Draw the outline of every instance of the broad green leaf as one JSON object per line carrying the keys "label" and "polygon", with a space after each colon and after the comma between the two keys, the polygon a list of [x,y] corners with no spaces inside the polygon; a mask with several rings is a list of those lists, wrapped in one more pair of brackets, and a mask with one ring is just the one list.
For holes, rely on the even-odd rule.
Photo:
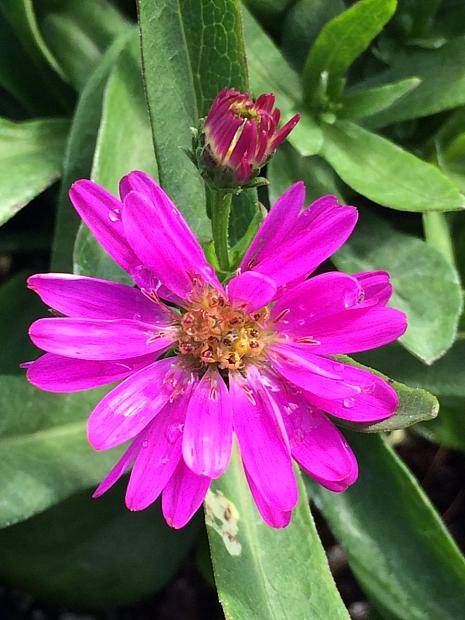
{"label": "broad green leaf", "polygon": [[401,0],[399,3],[399,8],[395,16],[395,20],[399,25],[405,34],[409,37],[411,44],[413,44],[416,38],[427,37],[431,28],[435,16],[443,0]]}
{"label": "broad green leaf", "polygon": [[129,24],[113,6],[105,0],[98,2],[91,0],[81,0],[77,3],[73,0],[44,0],[36,5],[37,19],[42,34],[49,49],[66,78],[77,90],[81,90],[87,81],[89,76],[100,60],[102,55],[114,38],[125,30]]}
{"label": "broad green leaf", "polygon": [[[20,271],[0,286],[0,340],[1,344],[0,369],[0,374],[21,374],[25,373],[20,367],[21,363],[37,357],[39,353],[38,349],[31,343],[28,333],[28,329],[31,323],[45,314],[46,309],[38,297],[26,288],[26,280],[30,273],[25,271]],[[12,328],[12,320],[14,316],[14,328]]]}
{"label": "broad green leaf", "polygon": [[[196,49],[195,57],[205,68],[205,61],[221,75],[229,76],[231,72],[231,62],[223,50],[228,49],[231,58],[240,40],[235,29],[230,35],[223,29],[221,33],[223,40],[218,49],[212,46],[208,24],[217,25],[213,27],[213,32],[219,32],[218,15],[215,3],[210,0],[202,0],[202,26],[195,34],[191,29],[194,25],[189,19],[189,13],[184,17],[179,4],[163,0],[155,4],[149,0],[138,0],[140,26],[142,42],[143,70],[154,143],[159,169],[160,183],[178,206],[202,242],[210,237],[210,225],[205,212],[205,188],[199,173],[185,152],[191,148],[192,137],[190,128],[197,127],[202,113],[198,96],[209,91],[202,75],[197,76],[200,67],[192,65],[191,50]],[[222,7],[236,18],[237,5],[235,1],[222,2]],[[204,35],[209,43],[208,50],[203,48],[202,39]],[[191,34],[190,44],[186,39],[186,30]],[[226,76],[222,87],[229,84]]]}
{"label": "broad green leaf", "polygon": [[379,436],[365,436],[350,432],[348,439],[358,458],[360,472],[358,482],[342,494],[332,493],[308,480],[312,498],[325,517],[334,534],[344,547],[351,567],[359,583],[384,617],[394,620],[429,620],[436,618],[443,620],[456,620],[462,616],[465,603],[465,563],[460,553],[428,499],[403,463]]}
{"label": "broad green leaf", "polygon": [[359,363],[346,356],[337,356],[342,362],[367,370],[383,378],[391,385],[398,395],[399,403],[395,415],[385,420],[375,423],[354,423],[340,419],[333,419],[339,425],[359,432],[372,433],[386,432],[409,427],[420,422],[433,420],[437,417],[439,409],[439,404],[435,396],[423,389],[406,385],[386,376],[378,370]]}
{"label": "broad green leaf", "polygon": [[61,174],[62,162],[67,134],[69,129],[69,122],[64,119],[40,119],[16,123],[0,118],[0,224],[4,223],[12,217],[35,197],[57,180]]}
{"label": "broad green leaf", "polygon": [[178,532],[166,526],[158,504],[138,513],[131,512],[124,508],[124,494],[120,488],[97,500],[92,500],[89,488],[45,512],[19,524],[0,531],[0,543],[2,550],[1,577],[6,583],[18,587],[43,601],[76,609],[101,609],[130,604],[162,588],[173,575],[189,549],[198,530],[199,521],[195,521]]}
{"label": "broad green leaf", "polygon": [[451,211],[465,208],[465,198],[448,178],[436,167],[420,159],[384,138],[347,121],[338,121],[332,125],[324,125],[324,144],[321,153],[345,182],[359,193],[384,206],[394,209],[410,211]]}
{"label": "broad green leaf", "polygon": [[[372,270],[385,270],[390,273],[394,290],[391,304],[407,313],[409,326],[407,332],[401,339],[403,345],[425,362],[430,363],[442,356],[452,344],[455,338],[462,305],[459,278],[457,272],[439,252],[420,239],[394,229],[387,221],[364,209],[355,230],[347,242],[332,258],[338,269],[349,272],[360,272]],[[299,178],[305,181],[309,197],[313,200],[324,194],[330,193],[338,195],[340,200],[345,201],[338,192],[333,174],[316,158],[301,158],[290,146],[278,152],[269,167],[270,190],[273,201]],[[388,370],[386,374],[399,378]]]}
{"label": "broad green leaf", "polygon": [[404,97],[400,102],[395,104],[388,110],[370,119],[369,123],[371,127],[382,127],[398,121],[427,116],[465,104],[465,36],[460,36],[448,42],[438,49],[408,49],[398,52],[391,60],[393,66],[389,69],[373,79],[366,82],[366,86],[371,86],[415,76],[422,80],[419,87]]}
{"label": "broad green leaf", "polygon": [[0,500],[0,528],[23,520],[53,505],[77,491],[95,485],[111,467],[120,454],[119,449],[101,453],[94,451],[88,443],[86,436],[86,418],[105,392],[101,389],[72,394],[54,394],[41,391],[29,384],[24,376],[4,376],[0,376],[0,457],[2,464],[0,471],[0,482],[2,489]]}
{"label": "broad green leaf", "polygon": [[426,424],[421,424],[415,427],[415,430],[431,441],[435,441],[442,446],[456,450],[460,450],[465,451],[465,398],[458,399],[442,397],[440,399],[440,415],[434,420]]}
{"label": "broad green leaf", "polygon": [[[301,105],[302,93],[300,81],[298,75],[287,62],[273,42],[251,15],[244,10],[244,31],[247,53],[251,92],[255,97],[264,92],[273,92],[276,97],[276,104],[280,109],[284,120],[288,120],[295,113],[302,112]],[[323,136],[320,128],[308,112],[304,112],[300,121],[289,136],[288,140],[303,155],[312,155],[318,153],[321,148]]]}
{"label": "broad green leaf", "polygon": [[370,89],[362,90],[358,89],[346,93],[342,98],[340,102],[343,107],[337,114],[338,118],[356,119],[360,118],[364,118],[386,109],[398,100],[417,87],[422,82],[417,78],[410,78]]}
{"label": "broad green leaf", "polygon": [[80,222],[80,218],[74,209],[68,197],[69,188],[75,180],[90,177],[92,162],[102,110],[102,101],[105,85],[109,74],[117,58],[130,36],[128,33],[123,33],[109,48],[99,64],[90,77],[80,96],[74,115],[68,140],[64,161],[64,171],[61,185],[56,218],[54,240],[52,251],[51,268],[55,271],[73,271],[73,249]]}
{"label": "broad green leaf", "polygon": [[360,0],[352,6],[326,24],[318,36],[310,51],[304,67],[303,78],[303,84],[305,100],[310,104],[317,105],[321,94],[322,77],[326,75],[328,80],[328,87],[326,94],[330,97],[340,95],[340,81],[348,69],[356,59],[370,44],[393,14],[397,5],[396,0]]}
{"label": "broad green leaf", "polygon": [[212,556],[214,573],[218,594],[227,620],[308,620],[349,619],[333,580],[309,510],[306,494],[299,475],[300,499],[294,511],[291,524],[282,530],[273,529],[264,523],[257,511],[246,482],[238,451],[236,446],[228,471],[220,479],[213,481],[205,503],[206,522]]}
{"label": "broad green leaf", "polygon": [[[109,77],[104,96],[101,119],[93,161],[92,179],[114,194],[118,196],[118,185],[121,178],[130,171],[136,169],[144,171],[157,178],[157,167],[151,138],[150,123],[145,102],[141,72],[139,36],[132,36],[126,47],[121,53]],[[123,282],[132,283],[131,278],[108,255],[85,225],[82,223],[75,243],[74,262],[74,272],[85,275]]]}
{"label": "broad green leaf", "polygon": [[47,46],[39,30],[32,0],[1,0],[0,5],[0,11],[13,30],[23,49],[29,58],[29,62],[40,77],[41,81],[57,101],[63,110],[69,110],[72,104],[72,94],[69,88],[63,81],[65,77],[59,66]]}
{"label": "broad green leaf", "polygon": [[281,46],[284,54],[291,64],[299,71],[302,69],[308,54],[309,49],[314,42],[324,25],[330,20],[346,9],[343,0],[299,0],[295,2],[286,15],[283,27],[283,32],[281,40]]}

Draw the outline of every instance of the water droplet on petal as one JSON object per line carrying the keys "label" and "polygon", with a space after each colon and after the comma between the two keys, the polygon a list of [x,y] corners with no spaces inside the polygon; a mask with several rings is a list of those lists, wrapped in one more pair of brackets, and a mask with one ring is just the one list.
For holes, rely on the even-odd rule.
{"label": "water droplet on petal", "polygon": [[108,215],[110,221],[115,222],[119,220],[120,218],[120,209],[118,208],[113,209],[109,210]]}
{"label": "water droplet on petal", "polygon": [[184,426],[183,424],[170,424],[166,430],[165,435],[167,440],[170,444],[174,444],[179,437],[182,433]]}
{"label": "water droplet on petal", "polygon": [[340,362],[333,362],[332,367],[333,371],[337,372],[338,373],[342,373],[344,369],[344,364]]}
{"label": "water droplet on petal", "polygon": [[366,394],[370,394],[374,392],[375,387],[375,383],[374,382],[369,384],[361,386],[361,392]]}
{"label": "water droplet on petal", "polygon": [[358,295],[356,291],[352,289],[346,289],[343,293],[343,300],[344,308],[348,309],[349,308],[355,305],[358,299]]}
{"label": "water droplet on petal", "polygon": [[167,456],[165,456],[161,458],[161,464],[164,465],[168,463],[169,459],[169,457]]}
{"label": "water droplet on petal", "polygon": [[143,440],[142,447],[143,448],[147,448],[149,444],[147,440],[145,440],[144,442]]}
{"label": "water droplet on petal", "polygon": [[355,399],[352,397],[345,397],[343,401],[343,406],[346,408],[351,408],[353,407],[355,403]]}

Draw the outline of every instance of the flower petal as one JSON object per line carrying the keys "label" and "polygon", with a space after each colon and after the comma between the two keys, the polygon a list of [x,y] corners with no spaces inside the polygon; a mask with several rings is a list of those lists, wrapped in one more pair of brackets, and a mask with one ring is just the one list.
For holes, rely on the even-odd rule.
{"label": "flower petal", "polygon": [[170,291],[183,298],[189,297],[196,283],[206,283],[221,289],[213,269],[207,262],[201,250],[193,251],[189,244],[185,245],[184,237],[177,237],[174,231],[170,228],[171,220],[165,216],[164,210],[159,208],[159,203],[153,204],[143,195],[137,192],[130,192],[125,199],[123,214],[123,222],[126,235],[129,242],[140,259],[160,280]]}
{"label": "flower petal", "polygon": [[90,389],[125,378],[154,361],[154,354],[145,355],[140,357],[109,361],[103,360],[88,360],[76,359],[47,353],[27,366],[27,378],[30,383],[43,390],[54,392],[73,392]]}
{"label": "flower petal", "polygon": [[390,282],[390,277],[388,273],[384,271],[373,271],[369,272],[364,272],[353,274],[353,277],[357,279],[363,289],[363,293],[365,302],[372,302],[375,300],[378,305],[384,306],[389,300],[392,294],[393,290],[392,286]]}
{"label": "flower petal", "polygon": [[324,396],[308,392],[304,394],[311,402],[321,409],[337,417],[357,422],[373,422],[385,419],[393,415],[398,407],[398,397],[396,392],[388,382],[364,369],[342,364],[345,368],[341,371],[344,376],[344,380],[354,386],[358,386],[358,393],[344,398],[339,397],[333,398],[330,391]]}
{"label": "flower petal", "polygon": [[247,271],[236,276],[227,284],[227,293],[230,301],[235,305],[244,307],[245,312],[250,313],[267,305],[272,301],[276,294],[277,290],[276,284],[268,277],[253,271]]}
{"label": "flower petal", "polygon": [[99,451],[113,447],[138,435],[171,398],[185,390],[190,377],[187,372],[176,364],[176,358],[171,357],[160,360],[140,370],[121,383],[102,399],[90,415],[88,422],[88,439],[92,446]]}
{"label": "flower petal", "polygon": [[67,357],[80,358],[90,360],[116,360],[140,356],[145,354],[158,352],[168,348],[175,338],[175,333],[172,329],[149,324],[139,321],[119,319],[111,320],[60,317],[40,319],[34,322],[31,326],[29,332],[31,339],[36,346],[48,352]]}
{"label": "flower petal", "polygon": [[275,508],[267,502],[263,495],[253,481],[250,475],[245,471],[247,480],[255,503],[259,512],[263,519],[270,527],[279,528],[287,527],[291,519],[292,511],[283,511]]}
{"label": "flower petal", "polygon": [[93,493],[92,498],[98,498],[110,489],[125,473],[130,467],[136,458],[138,453],[141,448],[143,432],[142,434],[135,438],[128,448]]}
{"label": "flower petal", "polygon": [[305,186],[303,182],[299,181],[290,187],[275,203],[267,215],[256,236],[245,255],[241,263],[241,267],[244,271],[253,268],[253,266],[261,261],[266,255],[270,255],[274,250],[278,248],[288,234],[290,234],[300,212],[304,206],[305,194]]}
{"label": "flower petal", "polygon": [[59,274],[52,273],[34,275],[28,278],[28,287],[35,291],[47,305],[66,315],[76,317],[104,319],[135,319],[149,324],[156,323],[168,324],[173,317],[172,311],[162,304],[149,299],[135,288],[122,284],[104,280],[68,274]]}
{"label": "flower petal", "polygon": [[269,358],[275,370],[289,381],[302,389],[307,390],[324,398],[343,398],[357,395],[360,391],[358,384],[352,385],[345,373],[345,369],[350,367],[338,362],[310,353],[307,348],[295,346],[289,343],[271,346],[268,351]]}
{"label": "flower petal", "polygon": [[285,386],[281,391],[278,403],[283,413],[283,418],[289,437],[292,456],[307,473],[324,486],[333,489],[343,490],[357,479],[358,471],[357,460],[341,432],[333,425],[319,409],[311,404],[300,394],[286,390]]}
{"label": "flower petal", "polygon": [[350,309],[335,315],[310,323],[308,327],[308,334],[319,343],[313,350],[319,354],[345,354],[359,352],[373,349],[391,342],[402,336],[407,327],[407,319],[404,313],[396,309],[380,306]]}
{"label": "flower petal", "polygon": [[362,288],[354,277],[340,272],[327,272],[311,278],[289,289],[285,289],[283,293],[277,300],[271,312],[271,317],[275,322],[276,329],[292,336],[306,336],[311,335],[311,326],[313,322],[343,311],[351,306],[356,305],[362,293]]}
{"label": "flower petal", "polygon": [[131,473],[126,493],[126,505],[131,510],[143,510],[156,500],[173,474],[181,457],[182,429],[189,394],[184,394],[171,403],[167,403],[145,430],[142,445]]}
{"label": "flower petal", "polygon": [[230,459],[232,443],[232,413],[229,394],[223,379],[219,373],[214,371],[207,371],[195,388],[188,404],[183,437],[183,458],[188,467],[196,474],[216,478],[222,474],[226,469]]}
{"label": "flower petal", "polygon": [[141,263],[127,242],[121,219],[122,203],[105,189],[92,181],[88,180],[79,180],[73,184],[69,192],[70,199],[82,219],[92,232],[100,244],[117,263],[131,275]]}
{"label": "flower petal", "polygon": [[237,435],[244,467],[268,504],[282,511],[292,510],[298,499],[297,487],[284,428],[278,410],[261,385],[261,378],[256,369],[251,366],[248,370],[248,379],[244,379],[239,373],[230,374],[230,391],[234,420],[234,428]]}
{"label": "flower petal", "polygon": [[181,458],[173,475],[163,491],[162,498],[162,508],[163,514],[168,524],[175,529],[179,529],[186,525],[203,502],[211,482],[211,478],[204,476],[200,476],[192,472]]}

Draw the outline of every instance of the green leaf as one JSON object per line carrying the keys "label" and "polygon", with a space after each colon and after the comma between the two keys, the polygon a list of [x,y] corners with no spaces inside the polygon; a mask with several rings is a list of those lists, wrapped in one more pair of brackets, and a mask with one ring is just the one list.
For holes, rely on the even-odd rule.
{"label": "green leaf", "polygon": [[[33,321],[44,315],[44,305],[37,296],[27,289],[26,280],[30,273],[26,271],[20,271],[0,286],[0,339],[2,350],[0,358],[0,374],[23,374],[19,364],[38,356],[39,350],[29,341],[28,328]],[[14,327],[12,330],[12,317],[14,317]]]}
{"label": "green leaf", "polygon": [[[394,229],[387,221],[364,209],[352,235],[340,250],[331,259],[339,269],[352,273],[374,270],[385,270],[390,273],[394,290],[391,304],[407,313],[409,326],[407,332],[401,339],[402,344],[418,357],[429,364],[443,355],[452,344],[455,338],[462,305],[459,278],[457,272],[439,252],[420,239]],[[332,171],[318,158],[301,158],[291,147],[281,148],[269,166],[270,193],[273,201],[299,178],[305,181],[309,198],[313,200],[326,193],[336,194],[342,202]],[[386,374],[398,378],[387,369]],[[377,368],[377,364],[370,364]]]}
{"label": "green leaf", "polygon": [[97,3],[93,0],[81,0],[77,3],[73,0],[47,0],[37,4],[37,17],[42,35],[49,49],[67,80],[78,90],[82,89],[89,77],[89,72],[93,71],[100,60],[102,55],[114,38],[125,30],[129,24],[112,5],[104,0]]}
{"label": "green leaf", "polygon": [[440,415],[434,420],[427,424],[421,424],[415,427],[416,431],[431,441],[434,441],[445,447],[455,450],[460,450],[465,451],[465,398],[459,399],[440,397]]}
{"label": "green leaf", "polygon": [[255,217],[258,211],[258,200],[256,190],[245,190],[237,195],[233,195],[229,226],[229,242],[231,246],[235,245],[246,233],[251,222]]}
{"label": "green leaf", "polygon": [[399,9],[396,14],[395,21],[398,22],[403,31],[410,39],[412,45],[415,38],[427,37],[431,29],[435,15],[443,0],[402,0],[399,4]]}
{"label": "green leaf", "polygon": [[[257,22],[248,12],[244,10],[244,33],[246,44],[251,92],[255,97],[264,92],[273,92],[276,97],[276,104],[281,110],[283,121],[287,120],[299,110],[302,94],[301,85],[298,75],[287,62],[279,50]],[[289,142],[304,155],[310,155],[320,152],[323,136],[320,128],[308,112],[304,112],[300,121],[288,137]]]}
{"label": "green leaf", "polygon": [[324,25],[331,19],[335,17],[340,13],[346,9],[343,0],[298,0],[290,9],[287,13],[284,21],[281,45],[284,54],[298,71],[302,69],[308,54],[309,48],[314,42]]}
{"label": "green leaf", "polygon": [[381,86],[363,90],[359,89],[348,92],[341,99],[342,108],[337,114],[338,118],[357,119],[366,117],[389,108],[395,102],[417,87],[421,83],[420,79],[414,77]]}
{"label": "green leaf", "polygon": [[[179,2],[162,1],[155,4],[150,0],[138,0],[140,29],[142,38],[143,69],[154,143],[159,169],[160,182],[179,208],[201,241],[207,240],[211,235],[211,227],[205,211],[205,190],[202,178],[185,152],[190,150],[192,140],[191,127],[197,127],[204,110],[200,106],[205,106],[212,96],[212,89],[220,86],[243,86],[246,77],[240,72],[243,67],[241,38],[239,32],[238,4],[233,0],[224,0],[219,3],[208,0],[202,0],[202,10],[192,13],[191,4],[183,3],[185,13],[180,8]],[[221,15],[227,15],[234,26],[232,31],[225,30],[221,23]],[[212,85],[207,84],[212,78],[212,70],[216,74]],[[200,73],[208,64],[208,74]],[[212,43],[218,37],[218,47]],[[189,32],[189,43],[185,37]]]}
{"label": "green leaf", "polygon": [[458,322],[462,309],[462,298],[458,274],[449,262],[434,248],[417,238],[396,230],[369,212],[363,212],[361,219],[350,239],[334,257],[334,261],[339,268],[345,271],[354,272],[381,269],[390,272],[394,292],[389,304],[404,311],[408,318],[408,328],[406,333],[399,341],[412,353],[429,365],[440,358],[451,346],[455,339]]}
{"label": "green leaf", "polygon": [[348,439],[358,458],[360,473],[357,483],[342,494],[332,493],[309,481],[311,494],[317,506],[323,513],[334,534],[344,547],[354,574],[369,598],[384,615],[395,620],[430,620],[435,617],[444,620],[455,620],[461,617],[465,603],[465,563],[460,553],[431,504],[407,468],[379,436],[365,436],[350,432]]}
{"label": "green leaf", "polygon": [[372,373],[383,378],[393,387],[397,394],[399,399],[399,404],[394,416],[382,421],[374,423],[354,423],[340,419],[334,419],[335,423],[346,428],[359,432],[372,433],[386,432],[406,428],[418,423],[435,419],[437,417],[439,409],[439,404],[435,396],[423,389],[408,386],[392,379],[375,369],[364,365],[346,356],[341,355],[336,358],[345,363],[367,370]]}
{"label": "green leaf", "polygon": [[454,252],[446,214],[438,212],[423,213],[423,225],[425,237],[428,244],[435,248],[454,266]]}
{"label": "green leaf", "polygon": [[420,159],[386,139],[347,121],[339,121],[332,125],[324,125],[324,144],[321,153],[345,182],[359,193],[384,206],[394,209],[410,211],[451,211],[465,208],[465,198],[448,178],[436,167]]}
{"label": "green leaf", "polygon": [[0,409],[1,413],[0,438],[0,457],[2,464],[0,475],[2,494],[0,498],[0,528],[23,520],[53,505],[77,491],[97,484],[114,463],[120,453],[120,449],[99,453],[92,449],[86,439],[86,418],[105,392],[101,389],[72,394],[55,394],[41,391],[28,383],[25,377],[0,376]]}
{"label": "green leaf", "polygon": [[64,171],[61,186],[55,225],[55,231],[52,252],[51,266],[54,271],[73,271],[73,249],[80,222],[80,218],[68,198],[68,192],[72,183],[79,178],[89,178],[91,170],[92,162],[102,110],[102,102],[105,85],[109,74],[118,56],[129,38],[130,33],[123,33],[110,47],[104,55],[100,63],[91,75],[79,98],[72,123],[64,160]]}
{"label": "green leaf", "polygon": [[63,119],[41,119],[16,123],[0,118],[0,224],[4,223],[12,217],[24,206],[58,179],[61,174],[62,162],[66,139],[69,128],[69,122]]}
{"label": "green leaf", "polygon": [[89,490],[85,490],[43,513],[27,521],[0,531],[0,543],[2,550],[1,576],[4,581],[27,592],[40,600],[74,609],[101,609],[130,604],[162,588],[173,575],[188,551],[198,530],[199,521],[194,521],[179,532],[169,528],[164,521],[159,504],[136,514],[124,508],[124,495],[120,488],[97,500],[91,499]]}
{"label": "green leaf", "polygon": [[273,529],[265,524],[258,513],[247,485],[238,452],[236,447],[228,470],[220,479],[214,480],[205,502],[206,522],[212,556],[214,573],[218,594],[227,620],[292,620],[326,620],[349,619],[348,614],[344,607],[329,570],[328,564],[308,507],[307,497],[299,475],[300,499],[294,511],[291,524],[282,530]]}
{"label": "green leaf", "polygon": [[[120,54],[107,82],[104,95],[100,125],[95,150],[91,178],[114,194],[118,196],[118,185],[122,176],[135,169],[143,170],[157,179],[157,167],[151,137],[150,124],[146,107],[141,74],[140,49],[138,33],[134,33],[124,49]],[[82,223],[76,240],[74,255],[74,273],[128,283],[132,283],[131,279],[113,260],[105,251],[85,225]]]}
{"label": "green leaf", "polygon": [[397,5],[396,0],[361,0],[333,19],[324,26],[311,49],[305,64],[303,75],[303,84],[305,99],[311,105],[317,104],[317,98],[320,93],[322,76],[326,75],[328,80],[328,88],[327,93],[329,97],[339,96],[340,80],[354,61],[370,44],[372,40],[376,37],[393,14]]}
{"label": "green leaf", "polygon": [[393,67],[373,79],[366,82],[365,86],[372,86],[376,84],[395,81],[414,76],[422,80],[419,87],[407,95],[399,102],[395,104],[388,110],[370,119],[369,123],[370,127],[379,128],[400,121],[414,118],[427,116],[465,104],[465,36],[460,36],[450,41],[438,49],[409,49],[397,52],[391,60]]}
{"label": "green leaf", "polygon": [[28,57],[30,64],[39,75],[42,82],[56,100],[62,110],[69,110],[72,104],[72,94],[69,88],[63,81],[65,77],[59,66],[47,46],[41,34],[37,23],[32,0],[1,0],[0,5],[0,11],[15,33],[17,38]]}

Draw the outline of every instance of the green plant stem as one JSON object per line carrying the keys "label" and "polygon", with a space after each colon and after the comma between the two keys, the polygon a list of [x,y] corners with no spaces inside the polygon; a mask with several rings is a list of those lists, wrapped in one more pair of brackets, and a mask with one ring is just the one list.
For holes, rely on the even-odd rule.
{"label": "green plant stem", "polygon": [[431,212],[429,213],[423,213],[423,227],[426,241],[433,247],[440,251],[443,255],[451,264],[455,266],[454,253],[448,225],[444,212]]}
{"label": "green plant stem", "polygon": [[219,265],[222,271],[228,271],[230,267],[228,240],[228,232],[230,209],[231,209],[232,193],[219,190],[213,192],[211,208],[211,213],[212,231],[215,250]]}

